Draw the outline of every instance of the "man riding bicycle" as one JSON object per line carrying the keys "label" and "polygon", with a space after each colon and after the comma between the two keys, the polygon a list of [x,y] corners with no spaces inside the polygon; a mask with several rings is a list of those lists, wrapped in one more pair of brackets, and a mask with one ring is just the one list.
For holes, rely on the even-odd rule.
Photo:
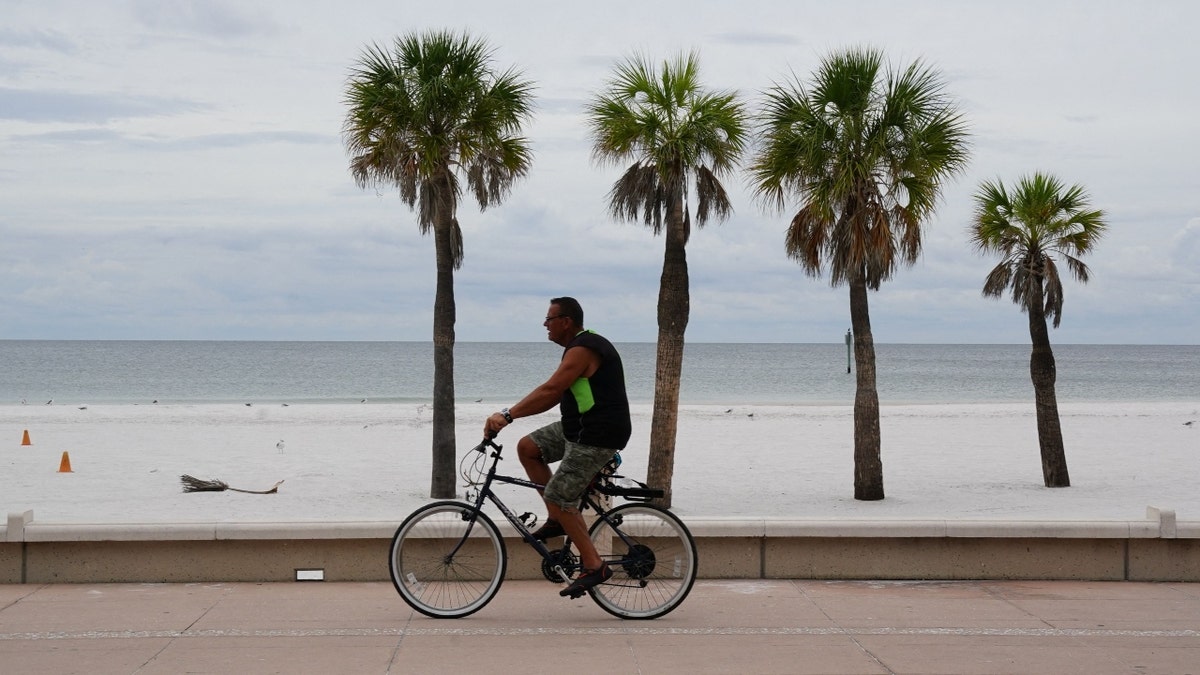
{"label": "man riding bicycle", "polygon": [[[544,323],[549,340],[564,347],[562,360],[550,378],[512,406],[489,416],[485,422],[484,434],[491,439],[515,419],[540,414],[559,404],[561,420],[542,427],[521,438],[518,443],[519,458],[530,480],[545,486],[542,492],[549,513],[545,523],[532,536],[541,541],[566,534],[579,552],[582,572],[570,586],[559,592],[563,596],[575,595],[610,578],[612,574],[592,544],[579,508],[580,502],[592,478],[615,454],[626,446],[631,434],[631,423],[622,362],[617,351],[607,339],[584,328],[583,309],[573,297],[552,298]],[[557,471],[552,472],[548,464],[561,461]]]}

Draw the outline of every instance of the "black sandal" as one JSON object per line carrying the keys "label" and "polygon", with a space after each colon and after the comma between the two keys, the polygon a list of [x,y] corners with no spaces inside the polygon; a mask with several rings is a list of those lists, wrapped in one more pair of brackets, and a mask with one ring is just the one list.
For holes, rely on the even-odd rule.
{"label": "black sandal", "polygon": [[540,528],[531,534],[534,539],[544,543],[546,540],[557,537],[565,536],[565,531],[562,526],[558,521],[551,519],[547,519]]}
{"label": "black sandal", "polygon": [[571,585],[560,591],[560,596],[574,598],[579,598],[589,589],[610,579],[614,574],[605,562],[601,565],[597,570],[584,570],[579,577],[577,577]]}

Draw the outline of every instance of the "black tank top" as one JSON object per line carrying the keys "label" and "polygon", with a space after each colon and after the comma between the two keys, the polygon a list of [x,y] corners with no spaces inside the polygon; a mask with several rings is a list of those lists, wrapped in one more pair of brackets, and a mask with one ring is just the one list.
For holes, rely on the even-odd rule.
{"label": "black tank top", "polygon": [[584,330],[577,335],[564,347],[564,356],[572,348],[588,348],[600,356],[600,365],[592,376],[578,378],[562,396],[560,407],[565,438],[574,442],[603,448],[624,449],[631,435],[631,423],[622,362],[617,351],[607,339],[591,331]]}

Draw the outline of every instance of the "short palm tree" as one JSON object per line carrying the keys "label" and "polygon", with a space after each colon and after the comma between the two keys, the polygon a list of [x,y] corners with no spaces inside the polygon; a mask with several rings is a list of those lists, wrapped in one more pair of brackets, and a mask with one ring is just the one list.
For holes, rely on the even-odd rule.
{"label": "short palm tree", "polygon": [[1056,366],[1050,343],[1046,319],[1052,319],[1055,328],[1060,325],[1063,303],[1063,286],[1056,258],[1062,260],[1077,280],[1086,284],[1090,271],[1079,257],[1091,251],[1106,229],[1103,212],[1090,208],[1088,196],[1080,185],[1067,187],[1054,176],[1036,173],[1020,179],[1011,191],[999,180],[983,183],[974,198],[976,206],[970,233],[972,241],[980,252],[999,254],[1002,260],[988,275],[982,291],[986,297],[999,297],[1010,290],[1012,299],[1027,316],[1032,345],[1030,370],[1035,396],[1035,405],[1044,484],[1048,487],[1068,487],[1070,483],[1055,392]]}
{"label": "short palm tree", "polygon": [[586,110],[593,143],[593,160],[616,166],[631,162],[609,193],[610,214],[619,220],[641,221],[655,233],[664,235],[665,249],[657,306],[658,326],[656,375],[647,481],[666,492],[661,504],[670,506],[685,330],[689,319],[690,297],[686,245],[690,237],[692,208],[700,227],[712,217],[725,220],[733,209],[721,179],[735,169],[747,138],[745,111],[733,92],[710,92],[700,85],[698,57],[693,53],[663,62],[660,70],[640,55],[618,64],[615,74],[601,93],[588,103]]}
{"label": "short palm tree", "polygon": [[532,153],[520,130],[531,114],[532,85],[512,68],[499,73],[492,65],[492,50],[481,40],[444,31],[398,37],[390,50],[374,45],[366,48],[351,73],[345,95],[348,112],[342,129],[352,174],[360,187],[396,185],[403,201],[417,212],[417,224],[422,234],[433,232],[437,270],[433,325],[434,365],[432,498],[447,498],[455,495],[454,377],[453,364],[455,311],[453,273],[463,262],[463,240],[456,213],[465,186],[482,209],[501,203],[515,181],[527,173]]}
{"label": "short palm tree", "polygon": [[967,129],[936,72],[917,61],[904,70],[886,69],[881,52],[869,49],[852,49],[824,58],[809,85],[795,81],[769,89],[760,119],[763,141],[750,169],[757,195],[774,208],[783,209],[790,198],[800,202],[786,230],[785,250],[811,276],[820,277],[827,266],[833,286],[848,285],[856,374],[854,413],[854,498],[873,501],[884,498],[875,353],[868,306],[868,290],[876,290],[902,265],[912,265],[920,254],[922,225],[932,213],[945,180],[965,168],[967,157]]}

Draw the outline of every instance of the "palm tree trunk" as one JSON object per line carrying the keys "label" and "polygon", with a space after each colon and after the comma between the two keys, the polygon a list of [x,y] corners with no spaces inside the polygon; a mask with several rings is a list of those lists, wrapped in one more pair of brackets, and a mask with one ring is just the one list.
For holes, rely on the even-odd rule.
{"label": "palm tree trunk", "polygon": [[456,489],[455,472],[456,443],[455,432],[454,370],[454,353],[456,312],[453,283],[453,259],[452,232],[453,214],[441,208],[434,229],[437,274],[433,323],[434,379],[432,431],[432,466],[430,496],[437,499],[454,498]]}
{"label": "palm tree trunk", "polygon": [[658,302],[658,334],[655,388],[650,437],[647,483],[664,491],[664,497],[655,503],[669,509],[672,502],[672,486],[677,426],[678,406],[684,348],[684,338],[690,311],[689,277],[686,256],[686,234],[681,213],[671,213],[665,240],[665,250]]}
{"label": "palm tree trunk", "polygon": [[869,317],[868,290],[865,280],[850,281],[850,307],[853,332],[856,379],[856,391],[854,407],[854,497],[858,500],[880,500],[884,498],[883,477],[881,455],[880,413],[876,381],[875,353]]}
{"label": "palm tree trunk", "polygon": [[1029,326],[1032,344],[1030,370],[1035,396],[1035,404],[1038,434],[1044,483],[1046,487],[1070,487],[1070,482],[1056,397],[1056,366],[1049,339],[1049,335],[1042,303],[1042,294],[1040,284],[1034,301],[1029,308]]}

